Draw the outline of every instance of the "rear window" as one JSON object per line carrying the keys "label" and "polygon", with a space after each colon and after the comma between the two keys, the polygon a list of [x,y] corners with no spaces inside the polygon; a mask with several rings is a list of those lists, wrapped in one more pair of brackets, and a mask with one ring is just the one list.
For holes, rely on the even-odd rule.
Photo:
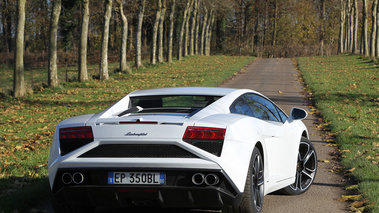
{"label": "rear window", "polygon": [[152,108],[173,107],[178,107],[199,108],[203,108],[207,106],[220,98],[219,96],[200,96],[182,95],[180,96],[177,95],[173,96],[150,96],[132,97],[131,100],[131,106],[129,107],[134,107],[138,106],[144,108]]}
{"label": "rear window", "polygon": [[220,96],[215,96],[193,95],[168,95],[164,96],[145,96],[131,97],[131,101],[130,104],[129,109],[134,108],[139,108],[140,110],[131,112],[132,114],[139,113],[184,113],[189,114],[197,111],[211,104],[222,97]]}

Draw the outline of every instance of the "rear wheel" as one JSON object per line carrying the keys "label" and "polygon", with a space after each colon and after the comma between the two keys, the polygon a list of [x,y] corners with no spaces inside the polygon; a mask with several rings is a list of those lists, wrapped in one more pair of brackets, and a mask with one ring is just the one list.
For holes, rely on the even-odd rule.
{"label": "rear wheel", "polygon": [[308,190],[314,180],[316,174],[317,168],[317,156],[316,151],[311,141],[304,137],[302,137],[299,148],[297,167],[296,174],[296,179],[294,183],[286,187],[282,190],[285,194],[294,195],[301,194]]}
{"label": "rear wheel", "polygon": [[243,195],[243,199],[239,207],[235,208],[230,206],[225,208],[223,212],[238,213],[257,213],[261,212],[263,203],[264,193],[264,167],[262,155],[258,148],[255,147],[253,151],[247,176],[244,193]]}

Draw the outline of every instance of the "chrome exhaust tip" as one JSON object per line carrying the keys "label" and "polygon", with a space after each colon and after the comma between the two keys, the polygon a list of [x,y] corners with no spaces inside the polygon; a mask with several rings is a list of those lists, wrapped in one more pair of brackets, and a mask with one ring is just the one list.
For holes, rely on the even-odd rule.
{"label": "chrome exhaust tip", "polygon": [[198,185],[200,185],[204,183],[205,179],[205,175],[201,173],[197,173],[192,176],[192,180],[193,184]]}
{"label": "chrome exhaust tip", "polygon": [[213,174],[207,174],[205,177],[205,183],[210,186],[213,186],[219,183],[219,179],[217,175]]}
{"label": "chrome exhaust tip", "polygon": [[83,183],[84,179],[84,177],[82,173],[78,172],[77,172],[73,174],[72,179],[75,184],[79,184]]}
{"label": "chrome exhaust tip", "polygon": [[72,183],[73,179],[72,175],[69,173],[64,173],[61,178],[62,182],[67,185]]}

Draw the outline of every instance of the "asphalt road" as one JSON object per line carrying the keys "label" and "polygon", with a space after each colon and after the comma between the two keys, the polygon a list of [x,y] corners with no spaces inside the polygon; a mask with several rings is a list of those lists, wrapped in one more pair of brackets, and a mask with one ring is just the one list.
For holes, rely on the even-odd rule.
{"label": "asphalt road", "polygon": [[[264,197],[263,213],[294,213],[315,212],[319,213],[330,212],[336,213],[343,212],[347,212],[345,203],[341,203],[336,200],[345,193],[343,189],[344,184],[343,179],[340,175],[330,172],[330,170],[338,166],[338,162],[334,161],[330,153],[334,151],[333,148],[326,146],[328,144],[322,140],[322,133],[315,129],[315,124],[318,118],[310,114],[304,122],[307,126],[310,134],[310,138],[316,149],[319,161],[318,166],[318,170],[315,181],[309,190],[303,194],[294,196],[290,196],[278,194],[270,194]],[[244,72],[238,75],[221,85],[221,87],[242,88],[246,88],[255,90],[270,98],[289,114],[290,109],[295,106],[310,110],[303,92],[303,87],[298,78],[298,74],[293,65],[290,59],[258,59],[246,68]],[[40,212],[53,212],[50,203],[47,201],[41,205],[37,205],[34,209]],[[123,212],[123,209],[102,209],[96,212]],[[181,212],[173,210],[161,210],[159,212]],[[193,212],[206,212],[204,211],[190,211]],[[157,212],[153,210],[151,212]]]}
{"label": "asphalt road", "polygon": [[[277,194],[270,194],[265,196],[262,213],[292,213],[315,212],[319,213],[324,212],[331,212],[335,213],[342,212],[348,212],[346,209],[346,203],[340,203],[337,199],[341,197],[344,193],[343,187],[345,183],[340,175],[330,172],[330,170],[338,166],[338,162],[334,161],[330,153],[335,150],[327,145],[323,140],[322,133],[314,128],[318,118],[310,114],[304,121],[310,134],[310,138],[316,149],[319,161],[317,174],[314,182],[310,189],[303,194],[295,196],[289,196]],[[258,91],[272,100],[276,103],[288,114],[293,106],[300,107],[310,112],[304,93],[303,85],[298,78],[299,73],[294,68],[294,66],[290,59],[279,59],[273,58],[271,59],[259,59],[247,67],[244,73],[239,74],[231,80],[225,83],[220,87],[245,88],[252,89]]]}

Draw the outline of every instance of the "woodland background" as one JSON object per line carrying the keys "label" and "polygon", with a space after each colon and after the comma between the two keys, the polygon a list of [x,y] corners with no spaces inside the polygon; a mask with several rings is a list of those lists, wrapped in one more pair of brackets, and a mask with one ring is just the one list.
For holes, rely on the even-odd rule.
{"label": "woodland background", "polygon": [[336,54],[346,52],[351,52],[375,58],[379,55],[377,46],[379,45],[378,20],[378,0],[311,0],[307,1],[289,0],[282,1],[276,0],[160,0],[153,1],[139,0],[76,0],[0,0],[0,64],[5,65],[14,65],[14,81],[13,96],[18,97],[25,95],[25,89],[22,82],[24,67],[47,67],[49,75],[48,86],[53,88],[59,84],[55,73],[57,68],[69,65],[78,67],[78,81],[88,80],[87,64],[99,64],[99,79],[104,80],[108,78],[108,62],[120,62],[120,72],[130,72],[129,64],[138,68],[142,65],[141,60],[150,58],[150,65],[166,61],[171,62],[173,54],[179,60],[184,56],[198,54],[208,55],[213,54],[255,55],[261,57],[287,57]]}

